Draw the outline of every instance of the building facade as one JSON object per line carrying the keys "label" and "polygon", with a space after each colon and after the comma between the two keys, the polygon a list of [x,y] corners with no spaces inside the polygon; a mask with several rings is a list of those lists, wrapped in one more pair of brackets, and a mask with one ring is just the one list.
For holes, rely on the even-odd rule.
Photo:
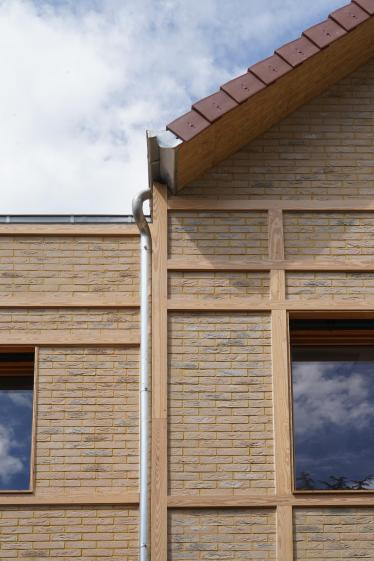
{"label": "building facade", "polygon": [[[306,33],[300,42],[253,68],[232,87],[231,83],[169,126],[176,142],[157,153],[150,141],[150,169],[152,184],[152,328],[151,561],[245,560],[250,561],[340,561],[344,559],[374,559],[374,500],[371,471],[364,471],[372,460],[370,436],[361,436],[371,432],[371,348],[374,342],[374,5],[372,0],[359,0]],[[139,238],[135,224],[7,224],[0,225],[2,343],[3,362],[22,378],[33,376],[33,413],[29,489],[4,489],[0,494],[0,560],[138,560],[138,490]],[[0,463],[13,453],[9,442],[0,453]],[[277,77],[268,78],[269,68]]]}

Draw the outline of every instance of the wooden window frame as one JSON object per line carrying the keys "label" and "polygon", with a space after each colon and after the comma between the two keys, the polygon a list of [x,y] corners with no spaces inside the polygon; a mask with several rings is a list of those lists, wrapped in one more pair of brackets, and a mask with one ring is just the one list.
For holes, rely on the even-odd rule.
{"label": "wooden window frame", "polygon": [[28,345],[15,345],[10,346],[6,345],[7,346],[0,346],[0,352],[15,352],[13,353],[32,352],[34,355],[33,380],[32,420],[31,433],[31,440],[29,466],[29,487],[26,489],[6,489],[0,490],[0,496],[9,495],[32,494],[35,490],[35,474],[36,452],[36,438],[37,416],[37,397],[38,377],[39,347]]}
{"label": "wooden window frame", "polygon": [[349,341],[353,345],[362,346],[374,344],[374,329],[370,330],[366,329],[348,330],[315,330],[307,332],[307,330],[290,330],[290,319],[343,319],[372,319],[374,322],[374,313],[351,312],[348,314],[344,312],[325,312],[322,314],[318,312],[300,313],[291,313],[288,314],[289,336],[288,347],[289,345],[289,381],[290,403],[291,457],[291,471],[292,493],[294,496],[300,495],[314,497],[318,495],[357,495],[362,494],[366,495],[374,493],[374,489],[356,490],[325,490],[321,489],[311,490],[300,490],[296,489],[295,469],[296,465],[295,454],[293,412],[294,408],[291,349],[294,346],[345,346]]}

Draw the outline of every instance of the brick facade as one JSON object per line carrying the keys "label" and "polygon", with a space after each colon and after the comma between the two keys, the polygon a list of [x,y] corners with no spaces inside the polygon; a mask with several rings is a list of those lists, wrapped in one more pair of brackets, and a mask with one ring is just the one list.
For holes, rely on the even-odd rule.
{"label": "brick facade", "polygon": [[125,349],[115,348],[44,348],[40,349],[39,357],[37,394],[38,398],[38,418],[36,438],[36,465],[35,484],[37,492],[48,489],[81,490],[95,488],[102,490],[110,488],[138,490],[138,350],[134,348]]}
{"label": "brick facade", "polygon": [[272,395],[270,353],[270,316],[265,314],[204,314],[171,315],[169,327],[169,407],[170,429],[169,454],[169,482],[171,491],[188,495],[195,494],[237,494],[250,489],[253,494],[274,493],[272,405]]}
{"label": "brick facade", "polygon": [[275,560],[275,518],[273,510],[259,509],[222,509],[218,510],[210,509],[198,510],[187,509],[171,511],[169,515],[169,529],[168,560],[173,561],[211,561],[215,560],[262,561]]}
{"label": "brick facade", "polygon": [[0,293],[8,294],[57,293],[61,295],[89,294],[96,293],[101,294],[117,292],[126,295],[138,295],[139,260],[138,237],[94,236],[39,236],[0,236],[0,257],[1,261],[0,282]]}

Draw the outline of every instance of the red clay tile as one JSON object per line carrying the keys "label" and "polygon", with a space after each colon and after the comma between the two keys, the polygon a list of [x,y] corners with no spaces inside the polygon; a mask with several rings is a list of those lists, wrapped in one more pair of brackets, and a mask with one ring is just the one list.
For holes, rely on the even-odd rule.
{"label": "red clay tile", "polygon": [[221,89],[231,96],[236,102],[241,103],[245,101],[250,97],[262,89],[266,87],[264,83],[260,80],[253,74],[251,72],[247,72],[247,73],[232,80],[222,85]]}
{"label": "red clay tile", "polygon": [[202,116],[212,123],[213,122],[232,109],[237,106],[237,102],[232,99],[232,98],[223,91],[219,91],[199,101],[192,106],[194,110],[199,112]]}
{"label": "red clay tile", "polygon": [[357,5],[352,3],[331,13],[329,17],[344,28],[345,30],[349,31],[353,29],[359,25],[364,21],[370,17],[366,12]]}
{"label": "red clay tile", "polygon": [[346,34],[346,31],[342,27],[332,20],[328,19],[304,31],[303,34],[320,48],[326,47],[337,39]]}
{"label": "red clay tile", "polygon": [[297,66],[321,50],[318,47],[308,39],[305,37],[300,37],[300,38],[283,46],[276,50],[276,53],[284,59],[288,63],[295,68]]}
{"label": "red clay tile", "polygon": [[372,15],[374,15],[374,0],[353,0],[353,2],[359,6],[369,14]]}
{"label": "red clay tile", "polygon": [[198,113],[194,111],[190,111],[167,125],[166,128],[172,132],[184,141],[188,141],[208,127],[211,124]]}
{"label": "red clay tile", "polygon": [[275,54],[250,67],[248,70],[257,76],[261,80],[268,85],[272,83],[292,69],[292,67],[276,54]]}

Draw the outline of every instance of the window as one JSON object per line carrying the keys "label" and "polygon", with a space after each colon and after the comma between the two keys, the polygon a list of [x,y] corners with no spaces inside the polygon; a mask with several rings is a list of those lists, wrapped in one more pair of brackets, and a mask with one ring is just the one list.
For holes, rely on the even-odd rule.
{"label": "window", "polygon": [[294,486],[295,491],[363,491],[374,490],[374,319],[343,319],[295,319],[290,321],[293,408]]}
{"label": "window", "polygon": [[0,348],[0,491],[30,490],[31,484],[31,464],[33,413],[34,374],[34,362],[35,352],[33,348]]}

